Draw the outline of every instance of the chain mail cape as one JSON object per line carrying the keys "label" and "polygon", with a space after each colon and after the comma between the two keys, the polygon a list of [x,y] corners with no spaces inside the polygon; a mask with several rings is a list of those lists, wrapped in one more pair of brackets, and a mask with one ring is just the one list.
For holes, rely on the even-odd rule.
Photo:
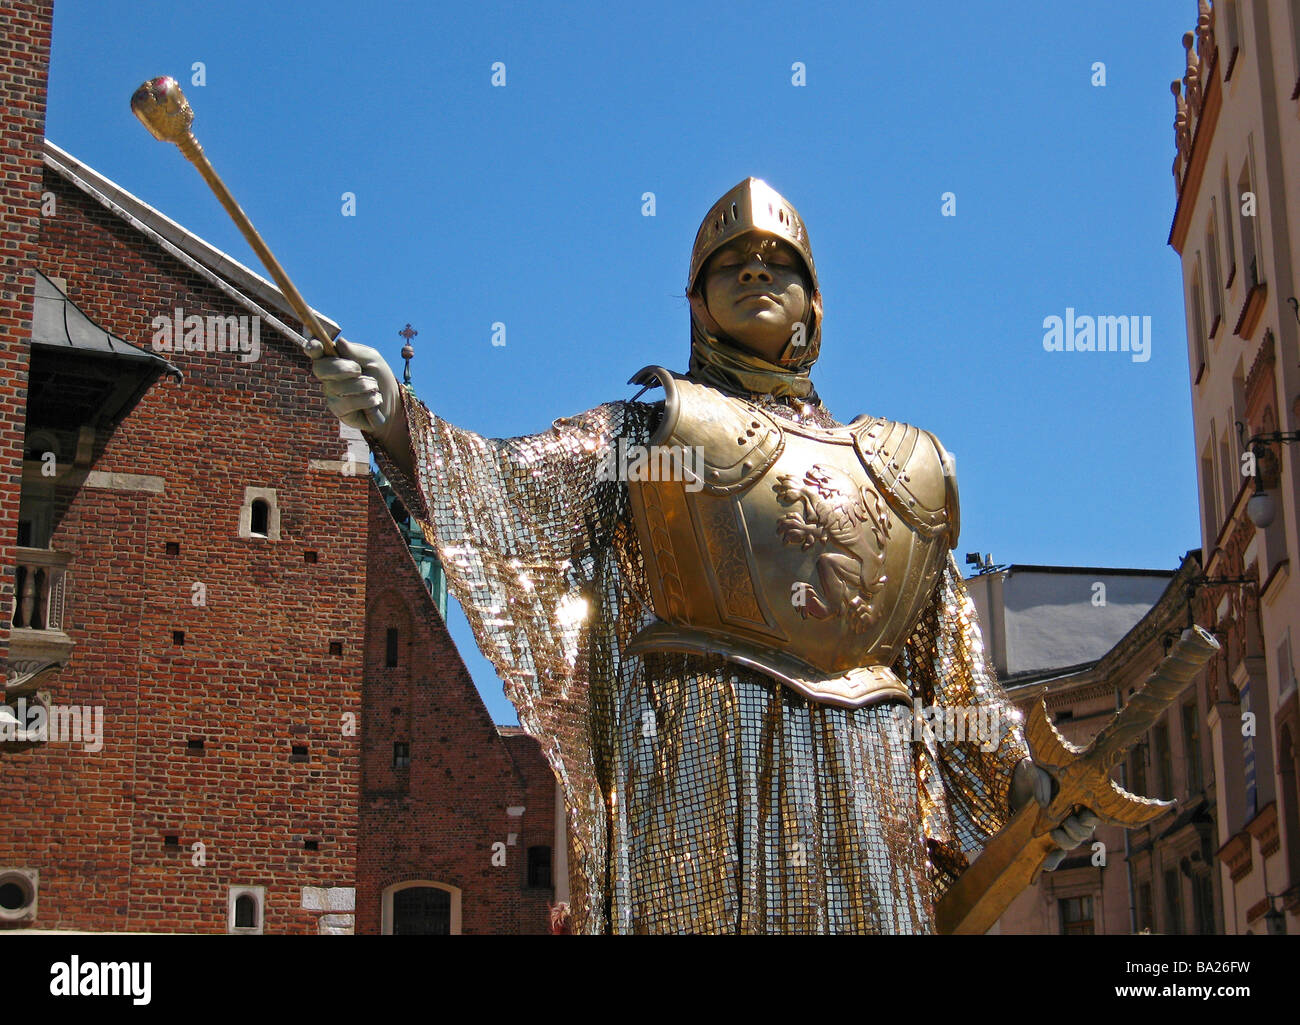
{"label": "chain mail cape", "polygon": [[[625,645],[654,616],[624,482],[601,480],[602,455],[622,437],[628,446],[648,444],[661,404],[619,400],[556,422],[543,434],[492,440],[442,421],[403,387],[418,482],[407,477],[377,445],[376,459],[433,545],[484,654],[497,670],[524,729],[538,740],[562,787],[568,817],[572,926],[579,933],[920,933],[932,931],[933,903],[1007,819],[1011,773],[1027,752],[1019,722],[985,656],[973,607],[951,555],[932,599],[894,668],[922,706],[997,707],[1003,729],[998,745],[929,739],[899,725],[898,704],[849,709],[813,703],[755,670],[711,656],[670,653],[624,654]],[[786,402],[760,395],[751,398],[783,418],[837,427],[820,403],[798,412]]]}

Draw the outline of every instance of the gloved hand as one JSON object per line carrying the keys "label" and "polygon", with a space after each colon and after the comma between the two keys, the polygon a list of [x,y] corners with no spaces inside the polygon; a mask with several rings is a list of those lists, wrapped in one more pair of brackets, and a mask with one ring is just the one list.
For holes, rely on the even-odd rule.
{"label": "gloved hand", "polygon": [[[1041,807],[1048,807],[1058,786],[1050,773],[1038,766],[1031,759],[1025,758],[1017,765],[1011,785],[1011,809],[1014,816],[1032,797]],[[1050,834],[1058,849],[1050,854],[1044,863],[1044,870],[1053,871],[1071,850],[1090,840],[1100,817],[1090,810],[1084,809],[1077,814],[1069,816]]]}
{"label": "gloved hand", "polygon": [[324,356],[324,345],[314,338],[308,342],[306,352],[313,361],[312,371],[321,383],[330,410],[345,424],[358,429],[371,430],[365,412],[378,409],[385,419],[385,428],[401,414],[401,397],[395,376],[378,350],[339,338],[334,343],[337,356]]}

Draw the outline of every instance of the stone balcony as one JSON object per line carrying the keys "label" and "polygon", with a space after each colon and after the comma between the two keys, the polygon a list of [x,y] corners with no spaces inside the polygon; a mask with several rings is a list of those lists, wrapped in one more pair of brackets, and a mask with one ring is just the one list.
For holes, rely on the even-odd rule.
{"label": "stone balcony", "polygon": [[[48,704],[48,697],[37,690],[55,672],[69,661],[75,641],[63,630],[70,554],[48,549],[17,547],[15,551],[15,596],[11,613],[11,627],[3,704],[0,711],[12,720],[13,712],[7,708],[20,698],[27,698],[25,705]],[[26,723],[18,722],[19,738],[16,744],[6,745],[9,750],[22,749],[33,745],[22,740],[21,732]]]}

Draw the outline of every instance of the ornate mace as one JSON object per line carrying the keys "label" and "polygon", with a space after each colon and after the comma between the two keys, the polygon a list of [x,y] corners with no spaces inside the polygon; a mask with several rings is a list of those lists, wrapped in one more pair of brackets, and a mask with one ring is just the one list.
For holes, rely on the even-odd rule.
{"label": "ornate mace", "polygon": [[[162,76],[144,82],[131,97],[131,109],[150,133],[159,140],[176,144],[181,152],[197,169],[269,272],[288,302],[312,336],[319,340],[328,356],[336,355],[332,338],[290,279],[288,275],[212,166],[192,131],[194,114],[178,83],[172,77]],[[370,410],[365,414],[372,431],[382,426],[386,420],[380,410]]]}

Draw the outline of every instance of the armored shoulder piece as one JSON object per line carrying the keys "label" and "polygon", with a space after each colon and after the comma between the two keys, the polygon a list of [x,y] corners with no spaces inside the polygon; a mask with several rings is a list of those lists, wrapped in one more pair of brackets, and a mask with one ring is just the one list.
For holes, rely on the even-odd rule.
{"label": "armored shoulder piece", "polygon": [[649,386],[660,383],[665,389],[664,414],[651,440],[652,445],[687,453],[696,453],[703,466],[703,490],[712,494],[729,494],[744,489],[765,472],[779,456],[784,444],[782,429],[773,417],[755,407],[737,402],[719,403],[716,389],[693,382],[662,367],[648,365],[632,378],[630,382]]}
{"label": "armored shoulder piece", "polygon": [[908,424],[876,418],[858,417],[852,424],[855,444],[867,469],[896,513],[924,536],[933,538],[940,530],[948,529],[948,548],[956,548],[959,530],[959,502],[953,460],[933,434]]}

